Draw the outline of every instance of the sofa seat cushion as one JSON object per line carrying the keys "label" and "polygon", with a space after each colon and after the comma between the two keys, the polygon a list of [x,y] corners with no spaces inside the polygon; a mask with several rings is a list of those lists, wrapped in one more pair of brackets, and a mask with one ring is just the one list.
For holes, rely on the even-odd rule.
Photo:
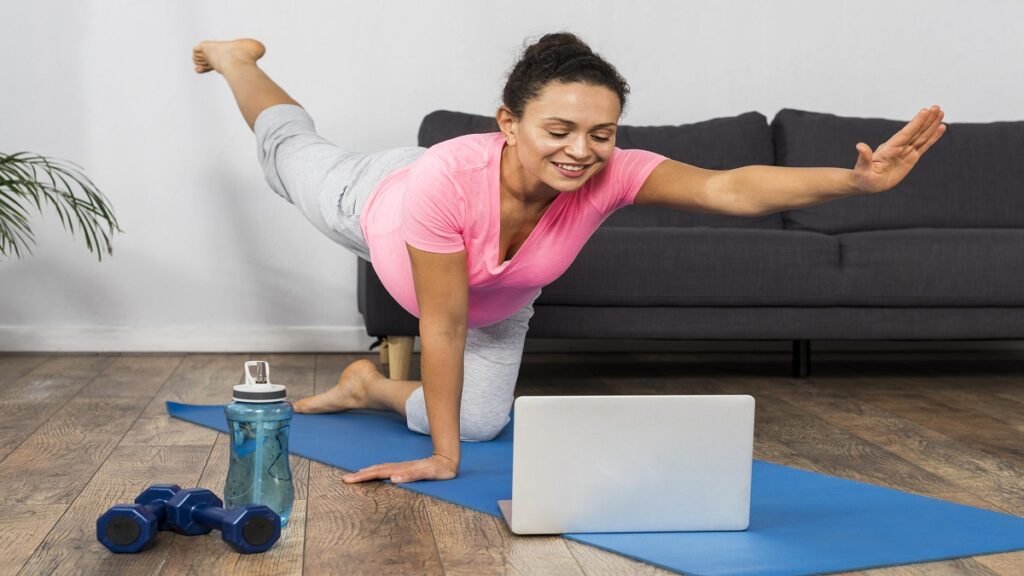
{"label": "sofa seat cushion", "polygon": [[841,304],[850,306],[935,307],[974,307],[1024,306],[1024,230],[1006,229],[947,229],[921,228],[916,229],[861,232],[837,235],[840,245],[842,269]]}
{"label": "sofa seat cushion", "polygon": [[[834,234],[875,230],[923,228],[1024,228],[1024,121],[947,124],[947,133],[921,159],[910,174],[892,190],[879,194],[848,197],[783,213],[787,228]],[[776,163],[781,166],[853,168],[856,161],[856,143],[861,140],[874,148],[886,141],[907,123],[903,120],[843,117],[829,114],[783,109],[772,121]]]}
{"label": "sofa seat cushion", "polygon": [[828,235],[806,232],[751,229],[602,227],[593,236],[564,275],[544,289],[538,303],[589,306],[810,306],[835,304],[840,288],[839,241]]}

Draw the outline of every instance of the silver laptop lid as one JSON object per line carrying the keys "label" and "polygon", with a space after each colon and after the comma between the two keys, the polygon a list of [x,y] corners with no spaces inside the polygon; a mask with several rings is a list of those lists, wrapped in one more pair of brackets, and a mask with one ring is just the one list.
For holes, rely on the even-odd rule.
{"label": "silver laptop lid", "polygon": [[749,523],[754,411],[754,397],[743,395],[673,396],[570,396],[518,397],[515,403],[513,482],[510,528],[516,534],[556,533],[745,530]]}

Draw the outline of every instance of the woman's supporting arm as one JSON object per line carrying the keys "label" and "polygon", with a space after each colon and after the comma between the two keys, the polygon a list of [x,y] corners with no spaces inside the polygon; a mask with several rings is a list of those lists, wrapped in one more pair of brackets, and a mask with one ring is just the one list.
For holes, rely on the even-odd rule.
{"label": "woman's supporting arm", "polygon": [[343,480],[350,483],[376,479],[388,479],[396,483],[432,479],[441,480],[454,478],[457,474],[460,458],[460,424],[464,358],[468,312],[468,284],[465,251],[449,254],[425,252],[408,246],[420,314],[422,384],[433,446],[433,454],[418,460],[374,465],[344,476]]}
{"label": "woman's supporting arm", "polygon": [[468,288],[466,252],[462,251],[452,254],[429,253],[408,245],[420,315],[421,361],[422,386],[435,454],[450,459],[457,469],[460,458],[460,422],[464,359],[468,313]]}

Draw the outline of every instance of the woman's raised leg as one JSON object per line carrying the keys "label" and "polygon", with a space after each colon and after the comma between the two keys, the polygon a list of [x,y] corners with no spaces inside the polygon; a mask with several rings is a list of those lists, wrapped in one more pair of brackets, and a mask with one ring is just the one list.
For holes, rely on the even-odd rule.
{"label": "woman's raised leg", "polygon": [[300,105],[257,66],[257,62],[266,52],[264,45],[255,39],[240,39],[231,41],[202,41],[193,48],[193,59],[196,73],[205,73],[213,70],[221,74],[229,84],[241,112],[250,129],[253,129],[256,119],[263,110],[278,103]]}

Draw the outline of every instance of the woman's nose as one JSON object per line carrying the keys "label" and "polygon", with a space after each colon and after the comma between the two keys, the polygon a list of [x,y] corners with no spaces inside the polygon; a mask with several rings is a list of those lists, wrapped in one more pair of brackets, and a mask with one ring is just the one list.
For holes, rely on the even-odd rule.
{"label": "woman's nose", "polygon": [[585,134],[584,136],[575,138],[570,144],[568,151],[569,155],[576,159],[583,160],[587,158],[588,155],[587,142]]}

